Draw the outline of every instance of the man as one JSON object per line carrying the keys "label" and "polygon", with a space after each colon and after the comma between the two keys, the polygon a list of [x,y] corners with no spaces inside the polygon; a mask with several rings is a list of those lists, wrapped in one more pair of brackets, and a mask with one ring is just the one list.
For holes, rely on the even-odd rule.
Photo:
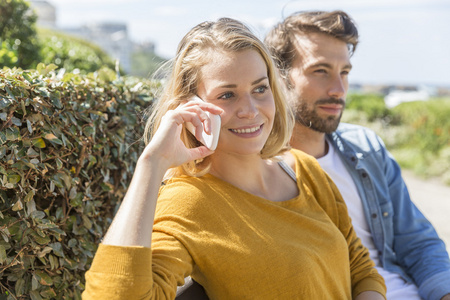
{"label": "man", "polygon": [[348,75],[351,69],[350,58],[358,44],[358,31],[352,19],[343,11],[325,12],[316,12],[295,13],[273,29],[266,38],[266,43],[276,59],[287,88],[289,98],[296,116],[296,124],[291,142],[292,147],[308,153],[315,157],[332,178],[340,190],[347,204],[356,233],[368,249],[381,275],[385,278],[388,299],[450,299],[450,261],[443,242],[437,235],[433,227],[411,201],[397,163],[388,152],[380,138],[373,132],[363,127],[347,124],[339,124],[344,107],[348,86]]}

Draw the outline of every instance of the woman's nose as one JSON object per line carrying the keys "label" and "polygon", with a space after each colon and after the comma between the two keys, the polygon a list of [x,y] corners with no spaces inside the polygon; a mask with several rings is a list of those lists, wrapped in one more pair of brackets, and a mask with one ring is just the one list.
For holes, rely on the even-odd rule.
{"label": "woman's nose", "polygon": [[257,106],[256,101],[251,95],[243,95],[239,100],[239,106],[238,110],[237,115],[240,118],[246,118],[250,119],[254,118],[258,114],[258,110]]}

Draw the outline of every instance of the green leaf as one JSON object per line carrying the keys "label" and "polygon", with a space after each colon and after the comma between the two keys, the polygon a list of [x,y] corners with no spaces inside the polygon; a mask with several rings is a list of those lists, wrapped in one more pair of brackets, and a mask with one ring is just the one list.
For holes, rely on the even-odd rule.
{"label": "green leaf", "polygon": [[0,264],[2,264],[6,261],[7,257],[6,250],[4,246],[0,244]]}
{"label": "green leaf", "polygon": [[5,242],[7,243],[9,242],[10,232],[8,228],[5,228],[0,231],[0,232]]}
{"label": "green leaf", "polygon": [[22,200],[19,200],[13,205],[12,210],[14,211],[18,211],[23,209],[23,205],[21,201]]}
{"label": "green leaf", "polygon": [[57,296],[57,295],[54,290],[55,289],[49,288],[51,287],[47,287],[42,291],[40,292],[42,293],[40,293],[43,298],[44,296],[44,299],[52,299]]}
{"label": "green leaf", "polygon": [[41,285],[39,283],[39,279],[37,275],[35,274],[33,274],[32,277],[32,290],[37,290]]}
{"label": "green leaf", "polygon": [[46,216],[44,212],[39,210],[36,210],[31,212],[31,217],[34,219],[42,219],[46,217],[44,216]]}
{"label": "green leaf", "polygon": [[49,259],[51,268],[53,270],[59,267],[58,259],[54,256],[53,255],[49,255]]}
{"label": "green leaf", "polygon": [[84,215],[82,215],[82,218],[84,227],[88,229],[88,230],[92,228],[92,223],[88,216]]}
{"label": "green leaf", "polygon": [[44,137],[47,141],[48,140],[53,143],[61,145],[63,144],[61,140],[57,138],[54,134],[50,133],[49,133],[44,136]]}
{"label": "green leaf", "polygon": [[21,177],[20,175],[16,174],[11,174],[7,176],[8,180],[9,183],[14,184],[18,183],[20,181]]}
{"label": "green leaf", "polygon": [[58,158],[55,159],[57,167],[58,170],[62,168],[63,166],[63,162]]}
{"label": "green leaf", "polygon": [[[36,191],[32,190],[28,192],[24,199],[25,204],[26,203],[30,201],[31,199],[32,201],[35,194],[35,192]],[[34,204],[35,205],[34,200],[32,204]],[[35,206],[34,208],[35,211]],[[31,213],[30,211],[29,213]]]}
{"label": "green leaf", "polygon": [[63,107],[63,106],[59,98],[60,97],[54,96],[56,95],[51,95],[51,100],[52,104],[58,108],[58,109],[62,109]]}
{"label": "green leaf", "polygon": [[69,201],[70,205],[73,207],[81,207],[82,203],[83,195],[84,194],[80,192],[78,193],[77,193],[75,197]]}
{"label": "green leaf", "polygon": [[13,116],[11,119],[12,124],[13,124],[20,127],[21,125],[22,127],[22,123],[21,120]]}
{"label": "green leaf", "polygon": [[34,231],[30,234],[36,242],[41,245],[45,245],[49,243],[51,241],[50,237],[46,236],[43,237],[38,234],[38,233]]}
{"label": "green leaf", "polygon": [[76,246],[77,246],[78,242],[76,239],[73,238],[69,240],[68,245],[71,249],[72,248]]}
{"label": "green leaf", "polygon": [[62,247],[61,243],[57,242],[56,243],[52,243],[47,246],[50,246],[53,250],[54,254],[58,256],[63,258],[65,257],[63,251],[62,252]]}
{"label": "green leaf", "polygon": [[26,121],[27,125],[27,128],[30,134],[33,133],[33,130],[31,122],[27,119]]}
{"label": "green leaf", "polygon": [[51,276],[49,276],[46,272],[38,270],[36,270],[35,273],[40,279],[39,282],[41,285],[50,286],[53,284],[53,280],[52,280]]}
{"label": "green leaf", "polygon": [[30,294],[31,300],[42,300],[42,298],[37,290],[32,290],[34,291],[30,291]]}
{"label": "green leaf", "polygon": [[41,258],[45,256],[53,250],[51,247],[46,246],[44,249],[39,252],[38,252],[37,256]]}
{"label": "green leaf", "polygon": [[27,151],[27,156],[30,157],[35,157],[39,156],[39,153],[35,151],[31,146]]}
{"label": "green leaf", "polygon": [[5,142],[6,144],[7,138],[4,132],[2,131],[0,131],[0,145],[4,144]]}
{"label": "green leaf", "polygon": [[7,85],[6,87],[5,85],[5,90],[6,90],[10,97],[16,101],[17,101],[14,94],[12,92]]}
{"label": "green leaf", "polygon": [[16,282],[15,286],[15,290],[16,296],[20,296],[24,294],[25,288],[25,282],[24,278],[19,278]]}
{"label": "green leaf", "polygon": [[37,147],[38,148],[45,148],[46,146],[45,141],[41,138],[36,138],[38,139],[33,139],[33,146]]}
{"label": "green leaf", "polygon": [[14,127],[10,127],[6,129],[6,139],[12,141],[18,140],[20,136],[20,133],[18,128]]}

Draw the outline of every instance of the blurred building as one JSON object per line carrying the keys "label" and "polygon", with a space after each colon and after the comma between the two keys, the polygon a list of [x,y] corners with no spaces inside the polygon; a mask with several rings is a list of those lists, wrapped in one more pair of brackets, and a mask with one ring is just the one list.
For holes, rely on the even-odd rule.
{"label": "blurred building", "polygon": [[76,28],[58,28],[56,21],[56,8],[47,1],[41,0],[31,0],[30,3],[32,8],[38,16],[37,25],[44,27],[59,30],[63,32],[68,33],[87,40],[97,45],[103,50],[112,58],[119,61],[121,69],[128,73],[131,71],[131,55],[133,48],[133,43],[128,36],[127,24],[119,22],[95,22]]}
{"label": "blurred building", "polygon": [[127,26],[125,23],[117,22],[94,22],[78,28],[63,29],[63,31],[83,38],[99,46],[115,60],[119,61],[120,66],[125,72],[129,73],[131,68],[131,55],[133,48],[133,43],[128,36]]}
{"label": "blurred building", "polygon": [[40,26],[48,28],[56,28],[56,10],[54,6],[47,1],[41,0],[32,0],[30,1],[31,7],[36,13],[38,17],[37,21],[37,25]]}

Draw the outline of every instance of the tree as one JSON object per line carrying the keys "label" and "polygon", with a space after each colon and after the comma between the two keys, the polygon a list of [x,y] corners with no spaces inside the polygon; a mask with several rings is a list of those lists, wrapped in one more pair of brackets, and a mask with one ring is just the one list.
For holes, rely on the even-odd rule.
{"label": "tree", "polygon": [[74,36],[53,30],[40,28],[38,31],[38,36],[42,45],[41,50],[42,63],[47,64],[54,64],[60,68],[64,68],[67,72],[71,72],[77,69],[82,73],[87,73],[96,71],[104,67],[112,69],[116,68],[114,62],[108,55],[108,54],[99,47],[88,41]]}
{"label": "tree", "polygon": [[30,9],[29,3],[23,0],[0,0],[0,7],[0,66],[17,67],[24,69],[32,68],[36,66],[40,59],[40,46],[38,40],[35,26],[37,18],[36,14]]}
{"label": "tree", "polygon": [[137,76],[145,78],[151,78],[153,74],[157,71],[160,66],[167,61],[167,60],[156,55],[154,52],[142,50],[138,50],[133,53],[131,59],[131,70],[130,75]]}

